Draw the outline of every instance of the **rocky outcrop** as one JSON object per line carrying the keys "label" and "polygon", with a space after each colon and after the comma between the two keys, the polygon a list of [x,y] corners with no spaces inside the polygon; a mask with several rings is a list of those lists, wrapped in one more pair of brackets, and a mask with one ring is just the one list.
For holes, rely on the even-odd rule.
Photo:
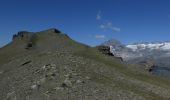
{"label": "rocky outcrop", "polygon": [[109,56],[113,56],[114,58],[119,60],[122,61],[123,61],[123,58],[121,57],[115,56],[111,51],[111,50],[110,46],[106,46],[100,45],[102,46],[98,46],[96,47],[99,51],[100,52],[104,54]]}
{"label": "rocky outcrop", "polygon": [[[12,39],[13,41],[17,39],[30,39],[34,33],[32,32],[25,31],[21,31],[16,34],[14,34]],[[40,32],[53,33],[60,33],[62,32],[54,28],[50,28],[52,29],[48,29]]]}
{"label": "rocky outcrop", "polygon": [[33,47],[33,43],[31,42],[29,42],[26,47],[25,49],[29,49]]}
{"label": "rocky outcrop", "polygon": [[12,37],[13,42],[21,42],[25,44],[25,49],[28,49],[26,50],[30,49],[35,46],[35,45],[37,41],[37,35],[35,33],[31,32],[23,31],[22,31],[18,32],[18,33],[13,35],[13,39]]}
{"label": "rocky outcrop", "polygon": [[31,37],[33,33],[31,32],[23,31],[21,31],[16,34],[14,34],[12,40],[14,41],[19,39],[26,40],[30,39],[30,37]]}
{"label": "rocky outcrop", "polygon": [[149,72],[151,73],[153,70],[155,66],[155,65],[153,60],[146,60],[148,61],[144,62],[145,69]]}
{"label": "rocky outcrop", "polygon": [[41,32],[55,33],[60,33],[62,32],[54,28],[50,28],[52,29],[48,29]]}
{"label": "rocky outcrop", "polygon": [[108,46],[98,46],[96,47],[99,51],[100,52],[107,55],[112,56],[114,56],[112,52],[111,54],[110,47]]}

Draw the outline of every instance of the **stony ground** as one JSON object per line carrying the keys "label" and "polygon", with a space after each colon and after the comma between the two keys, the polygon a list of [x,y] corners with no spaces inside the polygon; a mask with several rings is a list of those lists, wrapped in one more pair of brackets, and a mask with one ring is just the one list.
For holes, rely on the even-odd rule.
{"label": "stony ground", "polygon": [[116,71],[119,70],[112,67],[94,60],[68,53],[55,52],[50,52],[35,54],[34,58],[28,55],[21,58],[15,58],[10,63],[3,65],[4,69],[0,71],[2,72],[0,78],[1,79],[0,86],[1,96],[2,100],[8,99],[9,100],[21,100],[95,100],[93,99],[100,100],[145,100],[150,98],[154,100],[156,99],[160,100],[161,98],[166,99],[170,98],[170,86],[165,87],[161,87],[157,84],[155,85],[135,79],[135,78],[128,76],[122,72]]}

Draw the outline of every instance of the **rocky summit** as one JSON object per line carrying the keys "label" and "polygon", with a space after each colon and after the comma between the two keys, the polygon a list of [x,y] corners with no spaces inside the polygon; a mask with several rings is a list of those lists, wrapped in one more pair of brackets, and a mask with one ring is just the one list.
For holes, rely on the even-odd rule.
{"label": "rocky summit", "polygon": [[0,49],[0,100],[170,100],[170,81],[153,75],[143,70],[141,65],[134,65],[128,64],[118,59],[112,54],[108,51],[108,47],[99,47],[100,51],[95,47],[91,47],[87,45],[79,43],[73,40],[67,35],[56,29],[52,28],[44,31],[38,32],[31,32],[23,31],[19,32],[13,36],[12,41],[8,44]]}

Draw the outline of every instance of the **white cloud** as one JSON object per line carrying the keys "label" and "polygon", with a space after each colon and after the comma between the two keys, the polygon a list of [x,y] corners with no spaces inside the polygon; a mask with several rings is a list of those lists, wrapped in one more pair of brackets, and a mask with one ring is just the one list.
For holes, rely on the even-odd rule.
{"label": "white cloud", "polygon": [[116,27],[111,27],[112,30],[115,31],[119,32],[120,30],[120,28]]}
{"label": "white cloud", "polygon": [[101,20],[101,11],[98,11],[96,18],[97,20]]}
{"label": "white cloud", "polygon": [[108,21],[110,22],[104,22],[101,17],[101,11],[98,11],[96,18],[96,20],[100,21],[98,22],[102,22],[102,23],[99,27],[104,30],[111,30],[115,32],[119,32],[120,30],[120,28],[113,25],[112,22]]}
{"label": "white cloud", "polygon": [[113,26],[111,22],[106,23],[102,24],[100,26],[101,29],[108,30],[106,29],[118,32],[120,31],[120,28]]}
{"label": "white cloud", "polygon": [[95,38],[98,39],[102,39],[106,38],[105,35],[95,35]]}

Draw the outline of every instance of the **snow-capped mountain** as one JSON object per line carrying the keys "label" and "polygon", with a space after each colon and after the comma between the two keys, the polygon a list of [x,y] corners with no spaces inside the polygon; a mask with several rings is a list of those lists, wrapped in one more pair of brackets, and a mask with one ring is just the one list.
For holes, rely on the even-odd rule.
{"label": "snow-capped mountain", "polygon": [[127,63],[134,64],[138,64],[142,66],[146,64],[148,63],[146,62],[150,62],[154,64],[154,66],[156,66],[153,71],[153,74],[162,75],[166,77],[170,77],[169,71],[170,73],[170,42],[166,41],[167,42],[153,42],[147,43],[149,42],[138,43],[130,44],[126,45],[114,39],[107,41],[101,45],[110,46],[110,50],[113,54],[114,56],[121,57],[123,58],[123,62],[124,61]]}
{"label": "snow-capped mountain", "polygon": [[102,44],[103,45],[110,46],[111,48],[111,52],[116,56],[122,57],[125,60],[129,60],[137,58],[142,58],[140,57],[147,58],[145,57],[150,58],[166,57],[170,57],[170,42],[152,42],[148,43],[150,42],[139,43],[129,44],[127,45],[123,44],[120,42],[114,39],[110,39],[112,40],[109,40]]}
{"label": "snow-capped mountain", "polygon": [[132,49],[133,51],[146,50],[144,49],[157,50],[170,51],[170,42],[157,42],[153,43],[146,43],[132,44],[126,45],[126,47]]}

